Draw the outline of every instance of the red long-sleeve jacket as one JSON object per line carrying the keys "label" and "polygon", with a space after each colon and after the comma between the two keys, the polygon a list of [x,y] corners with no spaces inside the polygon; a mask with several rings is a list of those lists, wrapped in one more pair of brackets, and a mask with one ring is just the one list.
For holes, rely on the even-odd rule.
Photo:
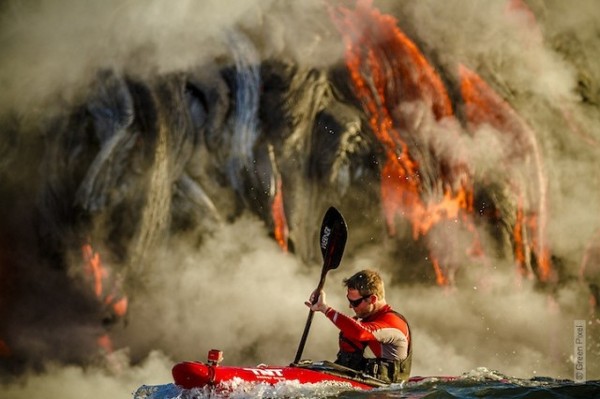
{"label": "red long-sleeve jacket", "polygon": [[[344,352],[354,352],[359,348],[368,347],[376,358],[381,358],[391,360],[405,360],[408,354],[410,339],[410,329],[404,317],[392,310],[389,305],[386,305],[376,313],[366,318],[359,320],[350,317],[338,312],[334,308],[329,308],[325,314],[341,331],[340,340],[340,350]],[[364,356],[368,357],[367,352]]]}

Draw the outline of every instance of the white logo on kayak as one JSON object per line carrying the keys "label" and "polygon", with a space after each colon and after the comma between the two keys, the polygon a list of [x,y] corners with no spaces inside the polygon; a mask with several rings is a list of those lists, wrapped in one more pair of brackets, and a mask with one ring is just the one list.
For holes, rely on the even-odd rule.
{"label": "white logo on kayak", "polygon": [[327,225],[324,229],[322,238],[321,239],[321,247],[322,249],[326,249],[331,231],[331,230]]}
{"label": "white logo on kayak", "polygon": [[244,368],[244,370],[251,371],[255,376],[264,377],[283,377],[282,369],[271,369],[251,368]]}

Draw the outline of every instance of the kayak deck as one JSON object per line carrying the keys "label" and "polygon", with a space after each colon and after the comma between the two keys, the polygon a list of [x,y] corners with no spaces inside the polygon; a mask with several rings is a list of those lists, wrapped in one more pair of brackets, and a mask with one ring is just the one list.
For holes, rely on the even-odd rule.
{"label": "kayak deck", "polygon": [[172,370],[172,374],[177,385],[187,389],[217,385],[221,383],[238,379],[249,382],[272,384],[284,381],[294,380],[300,383],[313,383],[328,382],[346,384],[354,388],[363,389],[371,389],[375,387],[384,387],[390,385],[383,381],[354,370],[350,369],[328,361],[320,361],[316,362],[306,361],[281,367],[261,365],[254,367],[237,367],[221,366],[194,361],[187,361],[175,365]]}

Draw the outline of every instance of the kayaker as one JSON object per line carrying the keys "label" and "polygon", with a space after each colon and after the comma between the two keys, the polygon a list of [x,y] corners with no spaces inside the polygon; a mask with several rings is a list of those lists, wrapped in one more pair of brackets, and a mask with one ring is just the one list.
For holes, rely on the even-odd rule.
{"label": "kayaker", "polygon": [[[410,328],[404,316],[396,312],[386,303],[383,279],[376,271],[368,270],[363,270],[343,280],[349,305],[355,313],[355,317],[349,317],[327,305],[325,291],[312,293],[310,300],[304,303],[314,311],[322,312],[329,319],[340,329],[339,346],[336,363],[357,370],[361,371],[386,382],[399,382],[409,379],[412,357]],[[317,302],[312,305],[314,297],[318,294]]]}

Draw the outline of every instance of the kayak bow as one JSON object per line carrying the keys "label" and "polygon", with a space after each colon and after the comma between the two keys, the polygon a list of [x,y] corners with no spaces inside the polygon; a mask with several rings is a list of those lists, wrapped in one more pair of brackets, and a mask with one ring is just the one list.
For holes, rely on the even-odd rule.
{"label": "kayak bow", "polygon": [[326,361],[313,362],[307,361],[280,367],[261,365],[254,367],[242,367],[218,366],[223,354],[219,351],[211,350],[209,354],[209,361],[205,363],[197,361],[189,361],[178,363],[173,367],[172,372],[175,383],[185,389],[199,388],[207,386],[215,386],[236,379],[252,383],[261,383],[273,385],[283,381],[296,381],[301,384],[326,382],[333,383],[345,384],[352,388],[365,389],[387,386],[385,382],[348,368]]}

